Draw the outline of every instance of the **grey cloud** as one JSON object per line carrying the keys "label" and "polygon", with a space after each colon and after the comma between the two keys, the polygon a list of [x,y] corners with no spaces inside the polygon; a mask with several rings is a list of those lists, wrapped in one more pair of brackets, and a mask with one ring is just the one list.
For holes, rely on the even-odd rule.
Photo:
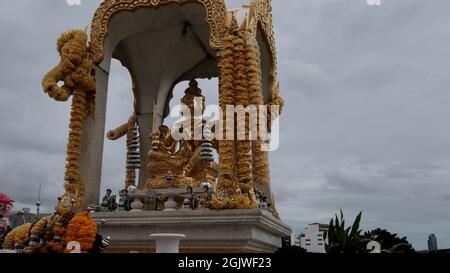
{"label": "grey cloud", "polygon": [[450,201],[450,193],[445,193],[447,194],[443,194],[443,199],[446,201]]}

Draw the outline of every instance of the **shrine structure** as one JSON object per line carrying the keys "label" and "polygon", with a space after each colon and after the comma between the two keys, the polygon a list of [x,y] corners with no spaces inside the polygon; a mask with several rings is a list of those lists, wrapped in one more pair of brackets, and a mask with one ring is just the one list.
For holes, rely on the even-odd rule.
{"label": "shrine structure", "polygon": [[[292,230],[280,220],[271,188],[268,155],[263,148],[268,142],[260,135],[250,140],[250,119],[248,114],[240,118],[226,112],[227,106],[267,106],[269,110],[255,119],[258,126],[270,130],[272,121],[277,118],[284,104],[278,90],[276,48],[272,22],[271,0],[254,0],[236,10],[228,10],[223,0],[104,0],[98,8],[87,31],[68,31],[57,42],[62,62],[44,77],[43,90],[56,101],[66,101],[72,98],[72,106],[65,178],[65,192],[58,205],[59,209],[82,210],[98,205],[100,195],[104,136],[113,141],[123,137],[127,138],[124,188],[129,189],[132,211],[92,213],[102,235],[111,237],[109,252],[153,252],[155,247],[149,236],[156,233],[170,233],[185,234],[186,238],[181,243],[181,252],[272,252],[281,247],[281,238],[289,236]],[[105,125],[110,67],[113,58],[119,60],[131,75],[130,96],[134,96],[134,105],[130,107],[130,117],[124,117],[124,124],[107,132]],[[188,81],[181,103],[189,110],[204,109],[205,96],[212,92],[218,92],[220,99],[218,103],[223,113],[218,123],[210,124],[200,116],[184,117],[193,126],[186,132],[191,138],[176,139],[173,133],[185,129],[186,125],[176,124],[170,127],[163,125],[170,111],[169,105],[175,85]],[[244,139],[217,139],[218,132],[231,135],[240,121],[244,124]],[[196,79],[208,79],[219,78],[218,90],[202,90]],[[194,139],[195,130],[200,130],[202,138]],[[232,126],[217,126],[231,120]]]}

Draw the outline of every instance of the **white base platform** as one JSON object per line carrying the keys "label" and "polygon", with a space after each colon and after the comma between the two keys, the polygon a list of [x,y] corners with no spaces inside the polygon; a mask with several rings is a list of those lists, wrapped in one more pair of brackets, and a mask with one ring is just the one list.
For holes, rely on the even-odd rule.
{"label": "white base platform", "polygon": [[[267,211],[256,209],[254,210],[206,210],[163,212],[134,212],[94,213],[93,218],[98,224],[100,234],[104,236],[111,236],[111,244],[107,251],[122,253],[137,252],[154,253],[156,246],[155,241],[150,238],[150,234],[166,233],[185,234],[186,238],[180,242],[180,253],[237,253],[241,252],[256,253],[272,253],[282,246],[281,238],[291,236],[291,229]],[[107,222],[101,225],[102,220]]]}

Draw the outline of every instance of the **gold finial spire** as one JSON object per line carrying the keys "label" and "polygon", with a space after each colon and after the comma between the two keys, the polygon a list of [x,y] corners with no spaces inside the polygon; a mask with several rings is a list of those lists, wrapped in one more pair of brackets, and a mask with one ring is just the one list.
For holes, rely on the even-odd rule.
{"label": "gold finial spire", "polygon": [[198,86],[198,82],[194,79],[189,82],[189,86],[185,91],[185,95],[189,95],[200,96],[202,95],[202,91]]}
{"label": "gold finial spire", "polygon": [[230,31],[234,31],[238,29],[239,28],[237,19],[235,15],[235,12],[232,12],[231,15],[232,15],[230,27],[230,29],[229,27]]}

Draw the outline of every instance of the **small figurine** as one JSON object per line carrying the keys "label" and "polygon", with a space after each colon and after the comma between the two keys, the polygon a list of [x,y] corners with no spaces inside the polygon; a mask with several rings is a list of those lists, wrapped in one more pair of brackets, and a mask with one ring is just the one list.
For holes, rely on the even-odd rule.
{"label": "small figurine", "polygon": [[128,194],[128,190],[126,189],[124,189],[119,192],[120,199],[119,197],[118,208],[117,210],[120,212],[123,212],[131,210],[130,209],[130,204]]}
{"label": "small figurine", "polygon": [[99,211],[102,212],[110,212],[115,210],[117,206],[116,201],[116,197],[111,195],[112,194],[112,190],[111,189],[107,189],[106,193],[102,200],[102,202],[99,207]]}
{"label": "small figurine", "polygon": [[182,210],[192,210],[192,204],[190,200],[191,199],[185,198],[187,199],[184,199],[183,203]]}
{"label": "small figurine", "polygon": [[262,199],[262,203],[261,208],[265,210],[268,209],[267,198],[268,197],[263,196]]}
{"label": "small figurine", "polygon": [[200,199],[199,204],[198,208],[201,209],[207,209],[210,207],[210,203],[212,200],[212,194],[211,194],[209,185],[205,184],[203,184],[203,191],[201,197],[200,196],[201,200]]}
{"label": "small figurine", "polygon": [[187,193],[185,194],[185,198],[184,205],[186,202],[186,198],[189,201],[190,205],[190,209],[194,209],[195,207],[195,198],[193,192],[193,187],[189,186],[187,188]]}
{"label": "small figurine", "polygon": [[258,201],[259,208],[263,207],[262,206],[262,204],[261,195],[259,191],[255,190],[255,196],[257,203]]}

